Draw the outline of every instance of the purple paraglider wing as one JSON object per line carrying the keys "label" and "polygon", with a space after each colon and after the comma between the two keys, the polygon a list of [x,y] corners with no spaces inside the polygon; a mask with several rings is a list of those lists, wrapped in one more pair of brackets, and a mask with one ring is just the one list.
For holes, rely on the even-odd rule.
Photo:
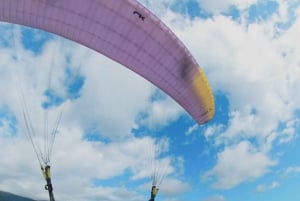
{"label": "purple paraglider wing", "polygon": [[64,37],[77,42],[94,50],[122,64],[151,82],[176,100],[200,125],[210,120],[214,114],[214,100],[212,92],[204,73],[190,53],[180,40],[155,16],[143,6],[135,0],[0,0],[0,20],[32,27],[44,30]]}

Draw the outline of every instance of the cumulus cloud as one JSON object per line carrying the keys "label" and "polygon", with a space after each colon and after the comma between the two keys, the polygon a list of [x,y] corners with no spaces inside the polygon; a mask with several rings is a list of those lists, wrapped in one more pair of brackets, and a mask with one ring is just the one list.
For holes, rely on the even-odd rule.
{"label": "cumulus cloud", "polygon": [[217,163],[214,168],[210,170],[204,174],[203,179],[208,180],[212,179],[213,181],[212,187],[218,189],[229,189],[234,187],[240,184],[240,183],[258,178],[266,173],[270,171],[270,168],[276,165],[277,161],[269,159],[267,155],[254,149],[249,142],[244,141],[232,147],[226,147],[224,151],[218,154],[217,159]]}
{"label": "cumulus cloud", "polygon": [[180,116],[184,114],[184,112],[182,108],[173,100],[165,95],[164,95],[162,99],[159,99],[154,101],[146,107],[145,108],[142,112],[144,114],[138,121],[140,124],[148,127],[153,129],[154,128],[158,128],[168,124],[177,120]]}
{"label": "cumulus cloud", "polygon": [[189,190],[190,190],[191,186],[187,182],[181,181],[176,179],[166,178],[164,182],[161,186],[160,189],[162,194],[165,195],[169,195],[174,196],[179,195]]}

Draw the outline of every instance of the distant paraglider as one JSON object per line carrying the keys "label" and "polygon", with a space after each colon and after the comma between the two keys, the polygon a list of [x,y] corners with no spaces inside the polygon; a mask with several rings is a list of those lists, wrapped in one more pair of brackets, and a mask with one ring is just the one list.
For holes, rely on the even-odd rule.
{"label": "distant paraglider", "polygon": [[[45,30],[77,42],[90,48],[120,63],[143,77],[158,87],[180,104],[194,119],[198,124],[203,124],[209,121],[214,116],[214,100],[212,92],[204,73],[199,67],[199,65],[184,45],[167,26],[147,9],[135,0],[63,0],[57,1],[51,0],[0,0],[0,20]],[[158,190],[155,186],[151,195],[153,201]],[[29,119],[27,118],[28,129],[31,130]]]}

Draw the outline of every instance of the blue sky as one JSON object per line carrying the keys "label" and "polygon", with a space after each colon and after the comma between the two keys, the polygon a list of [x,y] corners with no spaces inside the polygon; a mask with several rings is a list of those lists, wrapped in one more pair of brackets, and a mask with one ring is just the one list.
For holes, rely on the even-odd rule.
{"label": "blue sky", "polygon": [[[222,0],[187,0],[183,1],[169,0],[150,1],[141,0],[141,2],[167,24],[184,43],[194,56],[205,72],[214,92],[216,107],[215,117],[208,123],[200,126],[176,103],[169,97],[145,80],[122,66],[103,56],[78,44],[42,31],[4,23],[0,27],[1,32],[0,43],[0,93],[6,95],[0,96],[0,145],[2,150],[0,154],[0,189],[40,199],[47,199],[47,193],[43,190],[44,182],[39,170],[38,164],[21,120],[20,93],[24,93],[33,121],[39,130],[42,124],[43,108],[50,108],[49,116],[50,128],[62,106],[64,111],[55,143],[51,161],[54,189],[57,200],[106,200],[113,201],[123,199],[138,201],[148,200],[151,186],[151,174],[153,170],[153,164],[159,164],[165,175],[157,199],[163,201],[265,201],[298,201],[300,197],[298,190],[300,174],[300,143],[299,136],[300,98],[298,90],[300,83],[300,38],[300,0]],[[153,155],[155,141],[159,141],[160,156],[155,161]]]}

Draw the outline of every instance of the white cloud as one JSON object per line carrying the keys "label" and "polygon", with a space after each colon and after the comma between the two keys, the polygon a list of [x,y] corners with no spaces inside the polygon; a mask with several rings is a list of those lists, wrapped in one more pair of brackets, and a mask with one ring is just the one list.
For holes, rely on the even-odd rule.
{"label": "white cloud", "polygon": [[255,190],[255,191],[260,193],[263,192],[274,189],[278,187],[279,187],[279,183],[275,181],[270,184],[269,185],[265,184],[258,185]]}
{"label": "white cloud", "polygon": [[225,126],[221,124],[215,124],[211,126],[210,126],[205,130],[204,135],[207,138],[216,137],[216,135],[218,135],[223,130]]}
{"label": "white cloud", "polygon": [[167,125],[171,122],[175,121],[176,120],[183,114],[184,114],[184,110],[172,99],[164,94],[164,98],[157,100],[154,101],[148,104],[144,111],[147,115],[141,119],[138,120],[141,125],[145,125],[150,128],[158,128]]}
{"label": "white cloud", "polygon": [[254,4],[259,1],[257,0],[225,0],[221,1],[215,0],[198,0],[199,3],[201,7],[202,7],[207,11],[214,14],[217,14],[228,11],[228,10],[230,7],[231,6],[235,6],[240,10],[246,9],[249,8],[250,5]]}
{"label": "white cloud", "polygon": [[250,181],[254,179],[258,178],[268,172],[272,166],[276,165],[278,163],[274,160],[270,160],[267,155],[254,149],[249,142],[244,141],[233,147],[227,147],[223,152],[219,153],[217,159],[217,163],[214,168],[210,170],[204,174],[203,179],[213,179],[212,187],[218,189],[229,189],[234,187],[238,185],[243,182]]}
{"label": "white cloud", "polygon": [[186,182],[175,179],[170,178],[166,178],[160,188],[160,193],[164,195],[179,195],[189,190],[190,190],[191,186]]}
{"label": "white cloud", "polygon": [[[137,201],[141,201],[145,199],[145,198],[136,192],[134,191],[130,191],[124,187],[117,187],[111,188],[113,187],[105,188],[100,187],[98,188],[90,188],[86,190],[86,195],[83,200],[101,200],[116,201],[122,199]],[[68,198],[71,199],[71,197]]]}
{"label": "white cloud", "polygon": [[283,130],[281,135],[280,136],[279,142],[280,144],[287,143],[294,139],[295,139],[296,131],[296,129],[299,125],[299,119],[294,119],[292,120],[287,122],[286,125],[286,126]]}
{"label": "white cloud", "polygon": [[189,127],[187,131],[185,133],[186,136],[188,136],[192,134],[194,132],[199,128],[199,125],[197,124],[192,125],[194,126]]}
{"label": "white cloud", "polygon": [[148,0],[137,0],[149,9],[156,15],[159,16],[163,16],[169,10],[171,6],[175,4],[177,0],[158,0],[154,1]]}
{"label": "white cloud", "polygon": [[[192,188],[192,186],[188,183],[184,181],[173,178],[168,178],[167,176],[159,188],[158,186],[159,190],[156,199],[161,200],[159,199],[169,200],[180,201],[180,195],[191,190]],[[142,185],[137,188],[148,192],[150,192],[146,194],[150,196],[151,183],[146,183]]]}
{"label": "white cloud", "polygon": [[221,195],[217,195],[215,196],[214,196],[203,199],[203,201],[224,201],[227,199],[223,198],[225,197]]}
{"label": "white cloud", "polygon": [[289,167],[286,169],[284,174],[287,175],[292,174],[296,174],[300,173],[300,166],[295,166],[293,167]]}
{"label": "white cloud", "polygon": [[[221,1],[215,0],[196,0],[196,1],[199,5],[199,7],[212,14],[215,15],[219,14],[223,12],[227,12],[230,7],[233,6],[237,7],[237,9],[242,10],[246,9],[250,7],[250,5],[254,4],[258,2],[258,0],[225,0]],[[180,1],[180,3],[179,4],[177,0],[162,0],[154,1],[144,0],[140,0],[140,2],[147,6],[149,8],[155,13],[160,16],[162,16],[171,8],[177,6],[184,6],[189,1]]]}

